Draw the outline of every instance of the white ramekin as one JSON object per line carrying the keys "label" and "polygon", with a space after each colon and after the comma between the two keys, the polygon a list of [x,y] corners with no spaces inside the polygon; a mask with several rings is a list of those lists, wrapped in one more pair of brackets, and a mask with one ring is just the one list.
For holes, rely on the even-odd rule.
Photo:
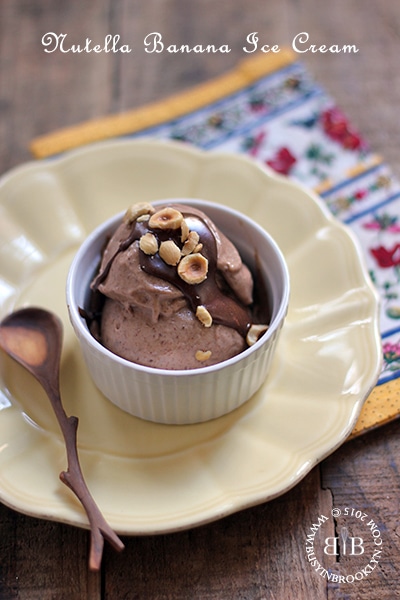
{"label": "white ramekin", "polygon": [[181,202],[204,211],[237,247],[245,263],[253,270],[259,270],[268,285],[272,315],[268,331],[252,346],[233,358],[212,366],[191,370],[167,370],[143,366],[119,357],[104,347],[90,334],[86,322],[80,314],[79,308],[85,306],[90,284],[100,259],[100,253],[108,236],[113,233],[121,221],[123,215],[119,214],[104,223],[89,235],[79,249],[71,265],[67,279],[66,294],[70,320],[79,341],[88,370],[96,385],[109,400],[126,412],[146,420],[167,424],[186,424],[202,422],[222,416],[242,405],[254,394],[266,379],[279,335],[287,312],[289,299],[289,274],[283,255],[275,242],[265,230],[246,216],[225,206],[200,200],[186,199],[165,199],[153,203],[154,205]]}

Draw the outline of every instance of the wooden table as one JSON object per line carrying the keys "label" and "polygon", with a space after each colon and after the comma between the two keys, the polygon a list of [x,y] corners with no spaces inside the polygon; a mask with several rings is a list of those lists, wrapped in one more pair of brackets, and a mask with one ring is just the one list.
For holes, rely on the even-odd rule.
{"label": "wooden table", "polygon": [[[32,137],[91,118],[125,110],[161,98],[226,71],[243,57],[242,47],[247,33],[257,31],[264,44],[290,44],[296,33],[307,31],[313,44],[357,44],[358,54],[306,53],[301,56],[307,67],[334,97],[377,152],[385,156],[396,175],[400,176],[400,69],[400,5],[390,0],[339,0],[329,3],[318,0],[283,0],[266,2],[262,0],[100,0],[1,0],[0,5],[0,173],[29,159],[28,145]],[[83,599],[250,599],[299,600],[355,598],[393,600],[400,591],[400,528],[398,517],[400,482],[400,422],[395,422],[344,444],[306,476],[299,485],[277,499],[196,529],[162,536],[123,538],[127,548],[120,556],[106,545],[102,568],[99,574],[87,571],[88,532],[74,527],[24,516],[0,504],[0,598],[34,600]],[[334,507],[361,509],[378,524],[384,550],[374,571],[351,583],[330,581],[313,570],[305,552],[305,540],[312,525],[320,515],[329,515]],[[132,54],[94,53],[44,53],[40,38],[48,31],[67,34],[71,43],[83,43],[87,37],[102,40],[110,33],[133,46]],[[146,55],[143,51],[143,37],[153,31],[160,31],[169,44],[229,44],[232,50],[229,54]]]}

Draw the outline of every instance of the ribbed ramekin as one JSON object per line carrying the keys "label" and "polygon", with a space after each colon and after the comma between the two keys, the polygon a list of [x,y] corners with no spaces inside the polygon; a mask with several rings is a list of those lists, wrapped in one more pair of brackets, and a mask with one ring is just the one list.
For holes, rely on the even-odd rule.
{"label": "ribbed ramekin", "polygon": [[288,270],[283,255],[276,243],[264,229],[246,216],[225,206],[205,201],[186,199],[164,199],[152,204],[181,203],[192,205],[206,213],[223,232],[237,247],[244,261],[254,272],[258,271],[267,284],[271,314],[271,318],[268,330],[255,344],[233,358],[212,366],[189,370],[169,370],[147,367],[125,360],[106,349],[93,337],[80,313],[79,308],[85,306],[89,290],[89,285],[100,259],[100,253],[108,236],[113,233],[121,221],[123,214],[118,214],[100,226],[88,236],[75,255],[68,274],[66,292],[69,317],[80,344],[85,362],[92,379],[105,397],[126,412],[144,419],[165,424],[190,424],[214,419],[230,412],[249,400],[266,379],[288,308],[290,288]]}

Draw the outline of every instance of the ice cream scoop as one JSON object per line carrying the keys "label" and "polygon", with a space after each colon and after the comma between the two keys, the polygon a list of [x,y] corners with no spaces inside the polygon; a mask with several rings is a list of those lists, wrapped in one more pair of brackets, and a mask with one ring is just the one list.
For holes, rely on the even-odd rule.
{"label": "ice cream scoop", "polygon": [[[257,318],[253,300],[253,276],[234,245],[202,210],[183,204],[171,204],[155,207],[147,203],[138,203],[128,209],[120,225],[105,248],[98,273],[92,283],[96,308],[91,310],[91,330],[106,347],[120,356],[139,364],[166,369],[191,369],[212,365],[232,357],[241,352],[252,342],[248,334]],[[267,304],[263,308],[263,325],[257,329],[257,336],[267,329],[268,309]]]}

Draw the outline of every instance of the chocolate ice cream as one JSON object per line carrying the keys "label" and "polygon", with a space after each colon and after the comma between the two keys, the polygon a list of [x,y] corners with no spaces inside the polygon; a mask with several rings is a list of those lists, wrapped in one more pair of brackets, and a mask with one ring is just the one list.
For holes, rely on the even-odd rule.
{"label": "chocolate ice cream", "polygon": [[103,345],[116,354],[135,363],[163,369],[194,369],[221,362],[241,352],[268,328],[265,324],[257,325],[253,323],[253,277],[235,247],[204,213],[195,208],[180,203],[154,207],[146,203],[132,205],[125,214],[123,221],[109,241],[103,253],[99,270],[91,286],[97,306],[90,316],[91,330]]}

